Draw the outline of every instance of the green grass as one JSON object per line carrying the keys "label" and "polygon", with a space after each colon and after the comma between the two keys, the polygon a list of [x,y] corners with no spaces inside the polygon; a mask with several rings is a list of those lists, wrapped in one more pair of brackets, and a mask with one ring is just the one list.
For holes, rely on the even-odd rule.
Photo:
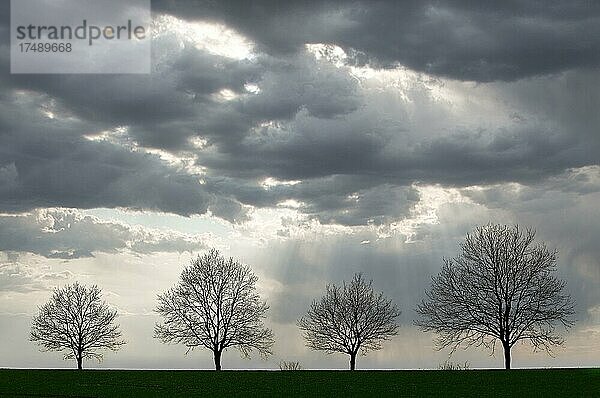
{"label": "green grass", "polygon": [[284,371],[225,371],[218,373],[211,371],[117,371],[85,370],[80,372],[73,370],[0,370],[0,397],[10,396],[59,397],[181,397],[262,396],[336,396],[344,398],[351,396],[382,396],[507,397],[512,396],[567,397],[600,397],[600,369],[540,369],[532,370],[403,371]]}

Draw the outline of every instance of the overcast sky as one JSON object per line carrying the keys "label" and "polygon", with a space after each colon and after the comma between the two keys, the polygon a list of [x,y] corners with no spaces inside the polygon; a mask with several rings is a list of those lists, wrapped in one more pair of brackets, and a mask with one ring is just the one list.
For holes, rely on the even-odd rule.
{"label": "overcast sky", "polygon": [[[273,358],[244,360],[234,349],[224,353],[223,368],[275,368],[280,360],[299,360],[306,368],[346,368],[348,358],[305,349],[295,322],[329,282],[341,282],[360,270],[402,309],[400,333],[380,351],[358,359],[358,368],[436,368],[449,354],[433,350],[432,336],[413,328],[414,309],[445,257],[455,256],[464,234],[482,223],[515,223],[536,228],[538,239],[559,250],[558,273],[577,303],[577,322],[554,358],[519,345],[513,356],[514,366],[591,366],[600,362],[600,20],[600,3],[585,1],[510,1],[488,5],[467,1],[154,1],[153,72],[148,75],[13,75],[9,74],[8,0],[0,4],[0,367],[72,367],[56,353],[41,353],[27,340],[31,316],[50,296],[54,287],[77,281],[101,286],[106,300],[120,312],[119,322],[128,345],[92,367],[155,368],[211,368],[211,353],[197,350],[185,356],[185,347],[167,346],[152,338],[157,294],[172,286],[192,257],[212,246],[251,265],[260,278],[259,291],[271,306],[267,322],[277,339]],[[502,357],[476,348],[455,353],[453,361],[470,361],[472,367],[502,367]]]}

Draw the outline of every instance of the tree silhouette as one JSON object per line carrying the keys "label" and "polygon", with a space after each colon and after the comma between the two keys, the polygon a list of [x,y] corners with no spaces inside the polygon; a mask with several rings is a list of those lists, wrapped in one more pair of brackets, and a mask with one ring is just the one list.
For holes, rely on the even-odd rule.
{"label": "tree silhouette", "polygon": [[341,287],[333,284],[327,285],[325,295],[318,301],[313,301],[306,315],[298,320],[298,326],[303,331],[307,346],[314,350],[324,351],[330,354],[336,352],[344,353],[350,355],[350,369],[355,370],[356,356],[360,351],[364,356],[369,350],[378,350],[382,348],[382,342],[397,334],[397,326],[396,319],[401,313],[390,299],[385,298],[382,292],[377,294],[372,290],[372,281],[366,282],[361,274],[355,274],[350,283],[344,282]]}
{"label": "tree silhouette", "polygon": [[231,258],[225,259],[217,250],[213,249],[206,254],[196,258],[182,273],[178,284],[158,297],[159,304],[156,311],[164,317],[164,322],[155,326],[155,337],[166,343],[184,344],[190,350],[199,347],[212,350],[216,370],[221,370],[221,356],[223,351],[230,347],[236,347],[246,357],[255,349],[263,358],[271,354],[271,348],[274,342],[271,330],[264,327],[263,320],[269,307],[260,298],[256,291],[255,285],[258,279],[249,267]]}
{"label": "tree silhouette", "polygon": [[125,342],[120,340],[121,334],[118,326],[113,323],[117,315],[116,311],[110,309],[106,303],[101,300],[101,290],[95,285],[89,288],[76,282],[61,289],[55,289],[51,299],[45,304],[39,308],[38,314],[34,316],[31,327],[30,340],[39,344],[43,351],[54,351],[65,352],[64,359],[77,359],[77,369],[81,370],[83,359],[95,358],[102,361],[102,350],[118,350]]}
{"label": "tree silhouette", "polygon": [[432,286],[417,309],[420,319],[414,323],[426,331],[438,333],[437,348],[451,347],[453,352],[461,343],[467,346],[484,346],[494,351],[496,340],[500,341],[503,346],[506,370],[511,368],[511,349],[517,341],[526,340],[533,344],[534,350],[543,349],[551,354],[551,347],[562,344],[564,340],[557,335],[556,328],[560,324],[567,330],[573,323],[573,306],[570,296],[563,292],[565,283],[555,278],[557,252],[546,248],[545,244],[534,244],[535,232],[531,229],[521,230],[518,226],[489,225],[478,228],[467,236],[457,257],[445,261],[439,274],[432,278]]}

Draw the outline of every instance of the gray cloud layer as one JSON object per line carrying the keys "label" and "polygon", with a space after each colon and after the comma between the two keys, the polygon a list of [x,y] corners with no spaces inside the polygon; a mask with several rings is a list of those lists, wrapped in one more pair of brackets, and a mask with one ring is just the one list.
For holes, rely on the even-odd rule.
{"label": "gray cloud layer", "polygon": [[600,62],[600,45],[596,39],[599,33],[600,5],[587,1],[552,1],[541,3],[535,0],[514,2],[430,1],[286,1],[220,2],[159,0],[152,3],[156,12],[165,11],[187,19],[215,19],[223,21],[259,43],[265,51],[277,54],[295,52],[306,43],[334,43],[356,52],[355,62],[370,62],[385,65],[399,63],[420,71],[462,80],[486,81],[511,80],[543,74],[560,72],[568,69],[597,67]]}
{"label": "gray cloud layer", "polygon": [[191,236],[171,231],[160,231],[113,222],[102,221],[95,217],[83,215],[79,211],[63,209],[43,209],[29,214],[19,215],[0,215],[0,252],[31,253],[41,255],[48,258],[71,259],[94,256],[94,252],[115,253],[126,250],[139,254],[148,254],[160,252],[172,252],[197,251],[207,247],[201,236]]}
{"label": "gray cloud layer", "polygon": [[[595,164],[600,146],[595,129],[599,97],[592,88],[600,76],[595,67],[595,44],[585,27],[595,21],[595,6],[574,3],[537,8],[526,2],[510,6],[468,7],[456,1],[443,6],[436,3],[288,3],[271,8],[269,2],[245,6],[231,3],[153,2],[155,13],[165,10],[188,19],[219,19],[257,42],[258,51],[252,59],[237,60],[209,53],[170,32],[154,40],[155,71],[151,76],[2,75],[0,138],[0,210],[20,211],[49,206],[88,208],[117,207],[168,212],[187,215],[207,212],[237,223],[248,219],[245,204],[268,208],[290,198],[304,203],[300,210],[322,222],[355,225],[405,217],[415,199],[410,187],[414,182],[460,186],[481,185],[515,181],[530,183],[544,180],[572,168]],[[302,45],[308,42],[332,42],[348,49],[348,65],[354,63],[352,48],[387,63],[394,61],[435,76],[411,75],[404,86],[387,87],[357,78],[349,66],[340,67],[306,52]],[[158,149],[200,167],[202,171],[168,163],[145,149]],[[526,76],[539,76],[510,83],[490,83],[476,86],[440,79],[434,75],[470,80],[510,80]],[[283,180],[298,180],[302,183],[265,189],[259,183],[269,176]],[[448,87],[462,98],[438,99],[435,93]],[[229,89],[238,97],[225,102],[217,97],[220,90]],[[250,94],[245,87],[251,82],[261,90]],[[85,138],[103,133],[105,140],[91,141]],[[577,57],[566,50],[576,48],[581,54]]]}

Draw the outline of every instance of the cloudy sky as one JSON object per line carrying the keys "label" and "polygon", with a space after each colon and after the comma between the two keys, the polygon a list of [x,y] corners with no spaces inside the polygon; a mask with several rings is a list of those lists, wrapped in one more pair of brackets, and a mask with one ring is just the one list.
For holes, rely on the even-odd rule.
{"label": "cloudy sky", "polygon": [[[172,286],[192,257],[212,246],[251,265],[260,278],[259,290],[271,307],[267,322],[277,337],[273,358],[243,360],[235,350],[224,353],[223,368],[275,368],[280,360],[298,360],[307,368],[346,368],[347,357],[308,351],[294,323],[329,282],[340,282],[360,270],[397,303],[402,310],[400,334],[378,351],[358,360],[358,368],[436,368],[449,354],[433,350],[432,336],[413,328],[414,309],[445,258],[456,255],[458,243],[474,226],[490,222],[517,223],[536,228],[538,239],[559,250],[558,273],[577,303],[577,323],[553,358],[519,345],[513,356],[514,366],[592,366],[600,362],[600,111],[600,4],[587,1],[513,1],[490,5],[465,1],[153,1],[152,73],[148,75],[10,75],[8,0],[0,5],[0,367],[72,367],[57,354],[40,352],[27,340],[31,316],[50,296],[53,288],[75,281],[99,284],[107,301],[120,312],[119,323],[129,344],[97,366],[127,368],[211,368],[211,353],[164,345],[152,338],[157,294]],[[472,367],[502,367],[502,355],[474,349],[454,353],[453,361],[470,361]]]}

